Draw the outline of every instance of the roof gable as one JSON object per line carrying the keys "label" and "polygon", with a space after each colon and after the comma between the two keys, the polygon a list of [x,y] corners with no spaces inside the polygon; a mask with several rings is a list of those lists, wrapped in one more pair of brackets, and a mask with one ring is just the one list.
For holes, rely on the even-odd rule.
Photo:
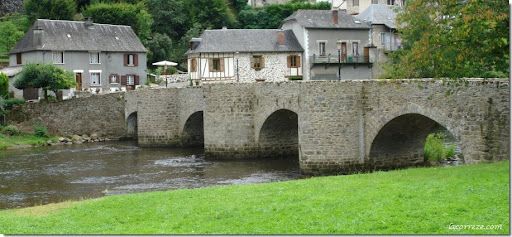
{"label": "roof gable", "polygon": [[[221,30],[205,30],[200,37],[201,41],[197,47],[197,48],[188,51],[188,53],[204,53],[209,52],[213,53],[230,52],[302,52],[303,50],[292,31],[290,30],[268,29],[223,29]],[[284,40],[283,44],[278,44],[278,36],[279,32],[284,33]]]}
{"label": "roof gable", "polygon": [[[42,19],[38,19],[24,36],[10,52],[15,53],[39,50],[60,51],[81,51],[126,52],[145,52],[147,51],[139,39],[130,26],[99,24],[94,23],[88,26],[86,22],[76,21],[48,20]],[[40,43],[35,43],[33,30],[38,28],[42,31]]]}
{"label": "roof gable", "polygon": [[367,22],[373,24],[377,24],[386,25],[388,28],[395,29],[397,28],[396,21],[396,14],[395,10],[399,8],[382,4],[371,4],[366,10],[362,12],[359,15],[355,16],[362,21]]}
{"label": "roof gable", "polygon": [[295,21],[300,25],[306,28],[315,28],[338,29],[369,29],[370,26],[366,23],[361,21],[353,16],[348,14],[344,11],[340,10],[337,10],[338,18],[337,25],[333,21],[333,10],[298,10],[282,22]]}

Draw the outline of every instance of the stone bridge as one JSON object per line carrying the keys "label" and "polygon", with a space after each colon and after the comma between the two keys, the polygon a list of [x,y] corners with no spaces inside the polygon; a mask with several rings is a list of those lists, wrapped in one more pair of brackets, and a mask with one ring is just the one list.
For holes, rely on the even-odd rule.
{"label": "stone bridge", "polygon": [[185,146],[204,145],[206,159],[245,159],[287,157],[298,159],[302,171],[307,174],[330,173],[346,173],[361,169],[374,169],[400,167],[424,163],[423,149],[427,134],[446,129],[453,137],[460,148],[466,163],[508,159],[510,150],[509,141],[510,132],[509,81],[502,79],[473,79],[453,81],[425,80],[382,80],[326,81],[238,84],[214,84],[201,87],[176,89],[148,89],[126,93],[126,116],[130,133],[138,138],[139,146]]}

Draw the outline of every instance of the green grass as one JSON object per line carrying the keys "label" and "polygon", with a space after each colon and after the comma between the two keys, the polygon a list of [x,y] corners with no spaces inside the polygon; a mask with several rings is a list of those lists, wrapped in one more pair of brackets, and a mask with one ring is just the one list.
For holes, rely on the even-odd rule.
{"label": "green grass", "polygon": [[9,148],[13,148],[23,146],[40,146],[45,144],[49,140],[56,141],[57,137],[48,137],[50,138],[39,137],[32,134],[24,134],[12,136],[4,135],[5,134],[0,134],[0,150],[3,150]]}
{"label": "green grass", "polygon": [[[239,234],[255,233],[260,234],[278,233],[283,234],[431,234],[509,234],[509,161],[456,167],[419,168],[345,176],[320,177],[293,181],[262,184],[222,186],[197,189],[112,196],[98,199],[49,205],[30,208],[0,211],[0,233],[9,234],[19,233],[30,234],[103,234],[120,233],[141,234],[158,233],[177,234],[181,233],[194,234],[200,233]],[[448,230],[449,224],[462,225],[503,225],[502,230]]]}

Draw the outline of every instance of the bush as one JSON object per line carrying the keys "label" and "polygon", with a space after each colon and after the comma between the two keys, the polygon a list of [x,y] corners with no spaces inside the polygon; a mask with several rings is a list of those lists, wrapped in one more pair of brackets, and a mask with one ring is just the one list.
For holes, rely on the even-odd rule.
{"label": "bush", "polygon": [[8,92],[9,84],[9,78],[4,73],[0,73],[0,97],[7,98],[8,98],[9,90]]}
{"label": "bush", "polygon": [[427,160],[432,161],[440,161],[445,159],[451,157],[455,156],[455,152],[456,146],[454,145],[445,146],[445,135],[441,133],[432,133],[427,136],[426,142],[424,148],[424,155]]}
{"label": "bush", "polygon": [[48,137],[48,129],[42,124],[37,124],[35,125],[34,126],[34,135],[38,137],[42,137],[44,138]]}
{"label": "bush", "polygon": [[21,134],[20,130],[15,126],[13,125],[9,125],[5,127],[3,127],[1,132],[6,135],[13,136]]}
{"label": "bush", "polygon": [[13,98],[12,99],[8,99],[4,100],[4,108],[5,110],[9,110],[13,108],[13,107],[17,105],[21,105],[25,103],[25,100],[21,99]]}

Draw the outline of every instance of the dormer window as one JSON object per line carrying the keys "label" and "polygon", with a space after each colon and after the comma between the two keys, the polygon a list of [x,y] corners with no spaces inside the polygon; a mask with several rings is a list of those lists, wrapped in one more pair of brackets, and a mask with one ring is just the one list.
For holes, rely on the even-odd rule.
{"label": "dormer window", "polygon": [[64,51],[56,51],[52,52],[53,63],[56,64],[64,64]]}
{"label": "dormer window", "polygon": [[100,52],[90,52],[89,55],[90,60],[90,64],[100,64]]}

